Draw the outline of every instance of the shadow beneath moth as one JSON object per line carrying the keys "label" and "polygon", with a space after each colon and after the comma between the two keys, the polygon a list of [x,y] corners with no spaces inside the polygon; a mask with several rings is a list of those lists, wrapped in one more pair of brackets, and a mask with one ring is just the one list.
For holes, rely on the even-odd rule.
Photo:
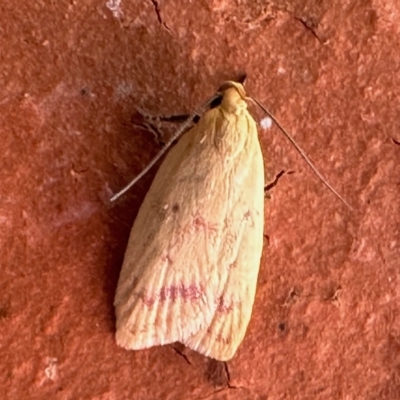
{"label": "shadow beneath moth", "polygon": [[[180,342],[206,356],[225,362],[233,357],[243,339],[251,316],[263,244],[264,206],[264,172],[263,159],[255,121],[247,110],[246,93],[242,84],[230,81],[223,84],[217,95],[206,104],[214,106],[204,113],[196,125],[185,134],[165,157],[141,206],[132,228],[119,279],[115,300],[117,344],[127,349],[137,350],[159,345]],[[146,170],[111,200],[116,199],[144,174],[154,163],[150,163]]]}

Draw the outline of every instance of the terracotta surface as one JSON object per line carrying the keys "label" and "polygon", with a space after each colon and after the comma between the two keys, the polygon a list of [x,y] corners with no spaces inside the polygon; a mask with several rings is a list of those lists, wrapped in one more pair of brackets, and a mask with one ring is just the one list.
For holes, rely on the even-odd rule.
{"label": "terracotta surface", "polygon": [[[400,399],[400,293],[399,218],[400,186],[400,3],[396,0],[322,2],[309,0],[241,1],[205,0],[188,2],[139,0],[28,1],[16,3],[0,0],[0,129],[1,137],[0,240],[1,248],[0,305],[0,399],[270,399]],[[107,199],[139,173],[160,147],[150,132],[131,124],[131,116],[137,108],[155,116],[189,112],[210,96],[222,81],[244,71],[248,73],[247,91],[273,111],[335,188],[353,205],[352,212],[325,188],[276,127],[260,131],[268,183],[282,170],[295,172],[281,177],[267,199],[266,240],[253,316],[245,339],[234,359],[224,365],[177,345],[128,353],[115,345],[113,297],[130,228],[155,171],[151,172],[113,207]],[[252,106],[251,110],[258,121],[265,115]]]}

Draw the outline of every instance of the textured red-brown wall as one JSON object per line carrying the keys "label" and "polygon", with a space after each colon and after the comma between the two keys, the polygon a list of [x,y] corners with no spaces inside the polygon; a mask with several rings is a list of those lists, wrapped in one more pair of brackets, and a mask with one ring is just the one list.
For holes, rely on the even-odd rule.
{"label": "textured red-brown wall", "polygon": [[[400,258],[399,254],[400,152],[400,3],[396,0],[322,2],[317,0],[226,1],[222,0],[177,1],[131,0],[0,1],[0,354],[0,399],[270,399],[400,399]],[[349,210],[323,186],[276,127],[260,133],[269,183],[282,170],[295,172],[283,175],[266,201],[265,245],[252,321],[237,355],[225,365],[208,359],[188,349],[167,346],[134,352],[116,347],[113,297],[130,228],[155,171],[150,173],[112,207],[108,198],[133,178],[160,148],[150,133],[131,124],[131,115],[138,109],[153,115],[168,115],[191,111],[212,94],[222,81],[244,71],[248,73],[247,91],[271,109],[328,179],[355,209]],[[258,122],[264,114],[252,106],[251,110]]]}

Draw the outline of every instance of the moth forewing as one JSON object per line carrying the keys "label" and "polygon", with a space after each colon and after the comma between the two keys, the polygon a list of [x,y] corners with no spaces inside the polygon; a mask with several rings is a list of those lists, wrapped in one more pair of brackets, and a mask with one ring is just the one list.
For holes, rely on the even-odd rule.
{"label": "moth forewing", "polygon": [[[236,246],[234,260],[230,265],[226,284],[218,300],[218,304],[211,325],[184,341],[190,347],[210,357],[224,361],[232,358],[243,339],[250,319],[254,300],[263,241],[264,207],[264,200],[263,187],[264,183],[263,160],[258,140],[255,123],[251,119],[247,133],[250,139],[247,143],[246,150],[237,158],[236,171],[236,185],[233,189],[236,193],[232,195],[238,204],[232,211],[230,221],[230,230],[236,234],[234,240],[229,244],[230,237],[226,237],[225,246]],[[238,124],[237,129],[244,128]]]}
{"label": "moth forewing", "polygon": [[179,341],[201,353],[219,360],[228,360],[234,355],[243,338],[251,315],[262,249],[264,214],[264,176],[263,161],[255,122],[247,110],[243,86],[230,81],[223,89],[221,105],[206,112],[197,125],[184,135],[173,149],[169,152],[157,173],[133,225],[119,280],[115,301],[117,324],[116,343],[128,349],[139,349]]}

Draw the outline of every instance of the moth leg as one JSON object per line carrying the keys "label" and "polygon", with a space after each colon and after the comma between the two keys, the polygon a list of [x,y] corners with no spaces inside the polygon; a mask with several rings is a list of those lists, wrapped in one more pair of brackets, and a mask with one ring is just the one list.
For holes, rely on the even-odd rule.
{"label": "moth leg", "polygon": [[[285,170],[282,170],[276,175],[274,180],[268,184],[264,186],[264,189],[265,197],[270,198],[270,194],[268,193],[271,189],[277,185],[279,180],[286,172]],[[289,171],[288,173],[290,173]]]}
{"label": "moth leg", "polygon": [[192,117],[190,114],[181,114],[168,116],[162,115],[152,115],[138,108],[137,107],[136,112],[131,118],[131,123],[139,129],[143,129],[153,134],[156,142],[161,146],[165,145],[168,140],[168,137],[176,131],[176,126],[171,124],[180,124],[192,118],[192,122],[188,128],[188,130],[200,120],[200,116],[196,115]]}

